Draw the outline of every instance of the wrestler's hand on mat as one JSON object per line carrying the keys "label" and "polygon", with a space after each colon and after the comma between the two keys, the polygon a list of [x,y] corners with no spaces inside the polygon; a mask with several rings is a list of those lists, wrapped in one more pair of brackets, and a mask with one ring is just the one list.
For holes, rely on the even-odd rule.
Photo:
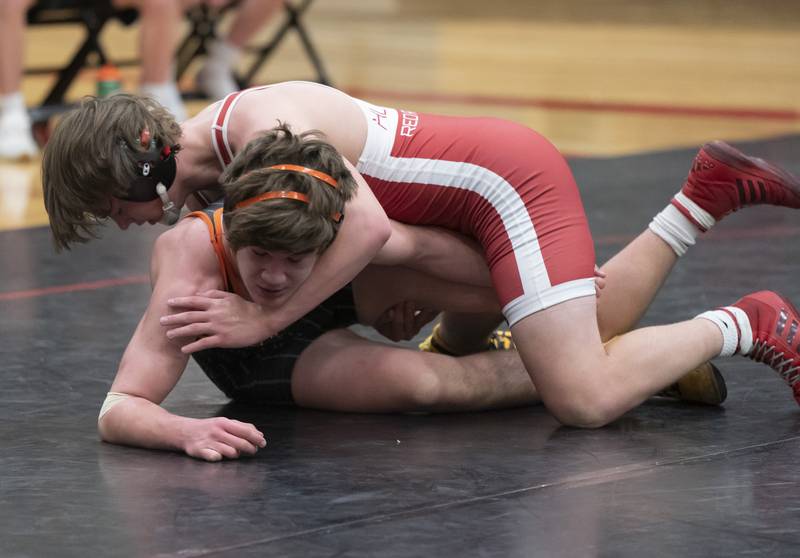
{"label": "wrestler's hand on mat", "polygon": [[183,449],[188,456],[209,461],[219,461],[224,458],[235,459],[242,455],[254,455],[258,449],[266,446],[265,436],[254,425],[223,417],[213,417],[215,418],[199,419],[187,418],[181,426],[183,441]]}
{"label": "wrestler's hand on mat", "polygon": [[596,264],[594,267],[594,274],[596,295],[598,298],[601,294],[601,290],[605,287],[607,274],[600,269]]}
{"label": "wrestler's hand on mat", "polygon": [[270,336],[268,317],[260,305],[247,301],[235,294],[217,290],[211,290],[192,296],[174,298],[167,301],[170,309],[183,311],[160,318],[160,324],[169,328],[166,334],[169,339],[186,338],[198,338],[181,347],[182,353],[189,354],[214,347],[229,348],[246,347],[260,342]]}
{"label": "wrestler's hand on mat", "polygon": [[374,328],[385,337],[393,341],[411,340],[420,330],[423,326],[433,320],[441,311],[419,307],[413,301],[403,301],[386,310],[375,322]]}

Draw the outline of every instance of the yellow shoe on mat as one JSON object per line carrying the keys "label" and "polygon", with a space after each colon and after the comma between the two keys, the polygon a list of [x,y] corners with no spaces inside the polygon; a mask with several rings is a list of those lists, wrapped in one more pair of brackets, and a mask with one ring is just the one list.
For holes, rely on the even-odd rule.
{"label": "yellow shoe on mat", "polygon": [[[727,397],[727,390],[725,381],[719,370],[711,362],[706,362],[685,375],[676,382],[655,395],[659,397],[666,397],[692,403],[711,405],[721,405]],[[606,348],[613,344],[619,337],[615,337],[604,343]]]}
{"label": "yellow shoe on mat", "polygon": [[[447,355],[450,356],[463,356],[462,354],[452,350],[442,341],[440,333],[440,325],[436,324],[433,329],[431,334],[417,346],[421,351]],[[516,348],[510,331],[497,329],[487,339],[485,345],[473,352],[482,352],[488,350],[515,350]]]}
{"label": "yellow shoe on mat", "polygon": [[721,405],[727,397],[727,390],[725,381],[718,368],[710,362],[706,362],[687,374],[670,386],[656,395],[663,397],[673,398],[688,402],[710,405]]}

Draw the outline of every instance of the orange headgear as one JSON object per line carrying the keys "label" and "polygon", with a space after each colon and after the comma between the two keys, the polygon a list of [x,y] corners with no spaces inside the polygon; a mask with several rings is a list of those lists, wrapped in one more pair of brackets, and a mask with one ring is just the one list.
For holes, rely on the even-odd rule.
{"label": "orange headgear", "polygon": [[[247,199],[240,202],[235,205],[235,209],[240,209],[262,201],[273,199],[293,199],[310,205],[309,197],[303,193],[292,191],[271,191]],[[302,173],[307,174],[326,183],[334,188],[338,188],[338,182],[329,175],[319,171],[298,165],[284,164],[267,167],[269,169]],[[342,212],[336,212],[331,215],[332,220],[337,224],[341,222],[344,216]]]}

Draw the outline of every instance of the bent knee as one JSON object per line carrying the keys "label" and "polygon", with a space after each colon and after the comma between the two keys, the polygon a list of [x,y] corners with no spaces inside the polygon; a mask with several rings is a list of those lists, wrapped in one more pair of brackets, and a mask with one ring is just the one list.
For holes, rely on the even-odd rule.
{"label": "bent knee", "polygon": [[545,400],[545,405],[558,421],[566,426],[591,429],[600,428],[614,421],[620,414],[619,406],[610,401],[605,401],[600,398],[581,396],[576,396],[549,402]]}

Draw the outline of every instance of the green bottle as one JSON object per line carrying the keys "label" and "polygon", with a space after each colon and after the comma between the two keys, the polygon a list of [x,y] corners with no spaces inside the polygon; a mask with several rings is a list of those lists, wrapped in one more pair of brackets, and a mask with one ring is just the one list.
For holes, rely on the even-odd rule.
{"label": "green bottle", "polygon": [[115,66],[111,64],[105,64],[98,69],[97,76],[97,97],[107,97],[117,92],[121,91],[122,86],[121,81],[121,75],[119,69]]}

